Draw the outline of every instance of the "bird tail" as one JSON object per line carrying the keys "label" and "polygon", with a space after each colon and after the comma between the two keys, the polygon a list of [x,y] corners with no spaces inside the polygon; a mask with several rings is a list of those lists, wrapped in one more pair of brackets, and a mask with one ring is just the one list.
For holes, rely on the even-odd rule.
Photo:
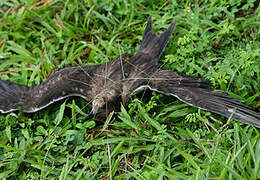
{"label": "bird tail", "polygon": [[[190,105],[224,116],[228,118],[230,117],[235,120],[241,121],[242,123],[251,124],[256,127],[260,128],[260,113],[248,106],[241,103],[241,101],[228,95],[227,93],[223,92],[210,90],[208,89],[203,89],[209,85],[206,79],[198,78],[182,77],[178,78],[175,74],[171,79],[169,75],[167,80],[161,81],[154,80],[150,82],[150,89],[167,95],[171,95],[176,97],[180,100]],[[158,74],[160,78],[163,74],[167,75],[167,71],[162,71]]]}
{"label": "bird tail", "polygon": [[26,98],[26,95],[30,88],[26,86],[19,85],[11,82],[8,80],[0,80],[0,112],[2,113],[6,113],[18,110],[19,106],[23,105],[22,104],[22,99]]}
{"label": "bird tail", "polygon": [[148,20],[143,37],[140,49],[139,51],[150,55],[154,58],[159,58],[163,51],[172,32],[175,25],[175,23],[174,21],[166,31],[159,35],[155,34],[152,30],[152,21],[150,16],[148,19]]}

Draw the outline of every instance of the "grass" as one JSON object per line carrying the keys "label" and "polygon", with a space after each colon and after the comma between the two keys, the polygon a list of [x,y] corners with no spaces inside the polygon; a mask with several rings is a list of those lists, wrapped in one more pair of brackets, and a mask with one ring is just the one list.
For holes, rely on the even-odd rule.
{"label": "grass", "polygon": [[[157,0],[153,2],[130,0],[121,1],[105,0],[42,0],[2,0],[0,6],[0,77],[24,85],[37,85],[46,79],[55,70],[61,67],[82,64],[89,65],[106,63],[123,52],[133,54],[138,50],[148,15],[152,15],[154,31],[161,32],[166,29],[173,20],[177,20],[177,25],[161,60],[162,68],[173,70],[192,76],[201,76],[211,79],[214,89],[221,89],[240,99],[245,103],[255,108],[260,108],[260,53],[259,4],[256,0],[246,1],[163,1]],[[36,113],[26,114],[21,111],[13,113],[0,115],[0,179],[151,179],[260,179],[260,130],[251,126],[241,124],[214,114],[194,108],[180,102],[174,98],[152,92],[143,97],[133,97],[126,107],[121,106],[121,111],[109,115],[106,119],[92,120],[82,123],[81,121],[90,110],[91,106],[80,98],[71,98],[54,104]]]}

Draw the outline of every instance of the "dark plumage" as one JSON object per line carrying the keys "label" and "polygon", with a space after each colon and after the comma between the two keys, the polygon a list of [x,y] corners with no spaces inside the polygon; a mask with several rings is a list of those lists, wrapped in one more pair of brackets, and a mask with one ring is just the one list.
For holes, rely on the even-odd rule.
{"label": "dark plumage", "polygon": [[130,95],[147,88],[167,95],[171,95],[188,104],[206,110],[228,117],[232,116],[234,120],[243,120],[257,127],[260,127],[260,114],[251,108],[243,104],[237,99],[231,97],[226,93],[204,89],[210,86],[210,82],[206,79],[202,78],[182,76],[175,72],[166,70],[160,70],[158,63],[159,58],[165,47],[174,27],[174,23],[163,33],[159,35],[152,32],[152,27],[151,18],[149,18],[144,34],[140,50],[127,61],[125,53],[119,56],[119,57],[105,64],[96,66],[77,66],[64,68],[54,73],[46,80],[38,86],[28,87],[15,84],[5,80],[0,80],[0,112],[5,113],[17,110],[19,106],[25,112],[35,112],[45,107],[54,102],[70,96],[79,96],[88,101],[92,101],[93,108],[87,119],[92,118],[99,110],[103,108],[106,103],[118,102],[119,97],[125,105]]}

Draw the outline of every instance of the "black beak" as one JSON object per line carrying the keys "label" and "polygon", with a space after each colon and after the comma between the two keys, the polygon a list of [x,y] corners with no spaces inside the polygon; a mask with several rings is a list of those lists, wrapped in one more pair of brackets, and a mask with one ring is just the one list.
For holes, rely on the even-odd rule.
{"label": "black beak", "polygon": [[95,114],[94,110],[90,110],[92,111],[85,117],[84,121],[86,121],[93,118]]}

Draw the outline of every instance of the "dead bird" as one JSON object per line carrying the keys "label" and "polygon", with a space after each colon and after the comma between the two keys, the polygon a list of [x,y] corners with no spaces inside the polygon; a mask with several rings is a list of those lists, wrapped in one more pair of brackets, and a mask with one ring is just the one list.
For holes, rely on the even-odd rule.
{"label": "dead bird", "polygon": [[[39,85],[30,87],[15,84],[7,80],[0,80],[0,113],[8,113],[16,110],[20,107],[25,112],[31,113],[38,111],[55,102],[70,96],[79,96],[92,103],[92,109],[86,119],[90,119],[100,111],[106,104],[121,100],[125,104],[131,95],[143,90],[147,89],[168,95],[176,97],[180,100],[192,106],[228,117],[232,116],[233,119],[260,127],[260,114],[250,107],[241,103],[239,99],[235,99],[226,93],[207,89],[210,85],[210,81],[204,78],[184,76],[172,71],[166,70],[161,70],[158,63],[160,57],[174,28],[175,23],[172,23],[166,31],[159,35],[155,34],[152,30],[152,22],[149,17],[145,30],[139,51],[126,61],[126,54],[122,54],[115,59],[103,65],[66,67],[55,72],[47,79]],[[110,107],[109,111],[114,110]]]}

